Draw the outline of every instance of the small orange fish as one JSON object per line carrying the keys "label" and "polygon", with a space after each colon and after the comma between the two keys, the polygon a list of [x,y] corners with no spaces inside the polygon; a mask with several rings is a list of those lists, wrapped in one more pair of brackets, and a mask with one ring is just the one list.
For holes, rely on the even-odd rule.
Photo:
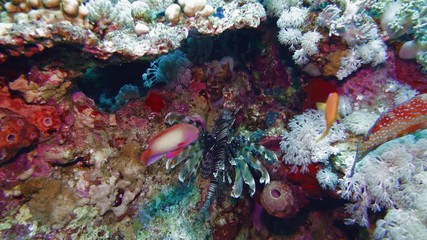
{"label": "small orange fish", "polygon": [[396,106],[380,116],[370,130],[362,143],[358,147],[354,163],[351,171],[350,176],[353,174],[356,162],[357,162],[364,158],[368,153],[384,143],[396,138],[427,128],[427,92],[416,96],[411,99]]}
{"label": "small orange fish", "polygon": [[324,111],[325,113],[326,128],[322,135],[316,140],[319,141],[326,137],[329,133],[331,127],[334,122],[339,118],[338,111],[339,97],[338,93],[334,92],[333,92],[328,95],[328,97],[325,103],[316,103],[317,108]]}
{"label": "small orange fish", "polygon": [[148,148],[142,153],[141,157],[141,161],[147,166],[151,165],[160,159],[165,155],[169,158],[173,158],[183,151],[187,146],[194,142],[198,138],[199,134],[199,129],[191,124],[180,123],[182,124],[177,124],[163,131],[159,134],[152,138],[148,143]]}

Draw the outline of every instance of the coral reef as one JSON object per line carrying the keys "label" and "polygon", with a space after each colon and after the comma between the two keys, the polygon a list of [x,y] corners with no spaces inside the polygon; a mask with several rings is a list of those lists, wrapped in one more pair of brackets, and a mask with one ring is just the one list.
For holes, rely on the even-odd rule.
{"label": "coral reef", "polygon": [[[425,1],[391,0],[372,1],[232,0],[165,0],[3,0],[0,17],[0,239],[426,239],[426,230],[426,98],[427,90],[426,61]],[[326,100],[325,112],[320,110]]]}
{"label": "coral reef", "polygon": [[427,15],[424,7],[426,2],[418,1],[397,1],[378,1],[371,7],[377,10],[380,15],[381,27],[386,31],[388,38],[395,39],[405,35],[411,39],[403,44],[399,52],[399,56],[404,59],[411,59],[416,58],[417,62],[423,67],[423,71],[427,71],[426,44],[426,36],[425,26]]}
{"label": "coral reef", "polygon": [[154,84],[173,82],[181,82],[183,77],[184,78],[187,71],[192,65],[191,61],[188,60],[183,52],[179,50],[162,56],[154,61],[151,62],[150,67],[142,76],[144,83],[144,87],[149,88],[153,87]]}
{"label": "coral reef", "polygon": [[[392,209],[410,210],[423,209],[423,205],[422,195],[425,190],[425,187],[421,180],[425,174],[425,157],[423,154],[427,145],[425,145],[425,131],[415,135],[408,135],[398,139],[393,140],[382,145],[364,158],[360,163],[352,177],[343,178],[340,183],[342,189],[341,194],[342,198],[350,199],[356,202],[347,206],[346,210],[352,214],[352,219],[365,226],[369,225],[368,208],[374,211],[379,211],[385,209],[394,210]],[[388,222],[392,218],[388,217],[384,220],[380,220],[378,225],[385,230],[378,230],[376,234],[385,236]]]}
{"label": "coral reef", "polygon": [[231,184],[230,170],[233,166],[235,176],[231,194],[232,197],[239,198],[242,194],[244,182],[249,188],[251,197],[256,193],[255,184],[256,184],[249,167],[262,174],[258,182],[267,184],[271,181],[268,172],[260,161],[254,157],[259,157],[264,162],[272,164],[278,161],[277,156],[271,151],[260,145],[250,142],[242,136],[234,133],[233,125],[236,117],[237,111],[233,113],[225,110],[218,116],[211,133],[204,131],[201,135],[196,143],[185,150],[175,158],[167,160],[167,171],[183,162],[184,165],[179,174],[179,180],[183,182],[194,176],[199,170],[202,177],[209,178],[210,182],[208,194],[203,207],[209,207],[217,194],[217,189],[222,184]]}
{"label": "coral reef", "polygon": [[[178,239],[182,238],[189,239],[196,239],[205,238],[210,235],[210,230],[203,223],[203,221],[197,221],[197,214],[191,214],[192,209],[196,207],[199,195],[197,192],[195,187],[190,185],[191,186],[175,186],[169,189],[165,189],[154,199],[141,206],[141,207],[138,213],[138,227],[136,235],[137,239],[143,239],[155,237],[170,239]],[[156,236],[152,234],[156,232]]]}

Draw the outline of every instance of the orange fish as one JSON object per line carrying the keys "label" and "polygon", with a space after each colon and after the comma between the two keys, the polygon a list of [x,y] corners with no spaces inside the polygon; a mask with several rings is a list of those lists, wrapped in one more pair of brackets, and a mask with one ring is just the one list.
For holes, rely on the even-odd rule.
{"label": "orange fish", "polygon": [[357,162],[364,158],[368,153],[384,143],[396,138],[427,128],[427,92],[416,96],[411,99],[396,106],[380,116],[370,130],[362,143],[358,146],[354,164],[353,165],[350,176],[353,174],[356,162]]}
{"label": "orange fish", "polygon": [[322,135],[316,140],[319,141],[326,137],[329,133],[331,127],[334,122],[339,118],[338,111],[339,96],[337,92],[333,92],[328,95],[328,97],[325,103],[316,103],[317,108],[324,111],[325,112],[325,116],[326,128]]}
{"label": "orange fish", "polygon": [[199,129],[191,124],[180,123],[182,124],[177,124],[165,130],[151,139],[148,143],[148,148],[142,154],[140,158],[143,163],[148,166],[154,163],[160,159],[165,155],[169,158],[172,158],[176,156],[180,153],[189,145],[197,139],[199,135]]}

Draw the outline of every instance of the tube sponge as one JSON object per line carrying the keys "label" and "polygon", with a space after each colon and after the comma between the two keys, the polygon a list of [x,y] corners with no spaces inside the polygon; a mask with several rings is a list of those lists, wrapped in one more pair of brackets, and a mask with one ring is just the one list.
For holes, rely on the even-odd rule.
{"label": "tube sponge", "polygon": [[306,203],[303,192],[296,187],[285,182],[281,181],[273,181],[267,185],[261,194],[261,203],[265,210],[271,215],[281,218],[290,218],[296,215],[299,211]]}

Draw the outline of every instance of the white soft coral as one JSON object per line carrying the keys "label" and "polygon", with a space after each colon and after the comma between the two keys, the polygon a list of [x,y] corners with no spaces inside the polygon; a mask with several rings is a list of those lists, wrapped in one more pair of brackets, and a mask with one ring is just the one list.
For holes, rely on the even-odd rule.
{"label": "white soft coral", "polygon": [[341,66],[337,72],[336,77],[340,80],[344,79],[346,77],[356,70],[362,65],[362,61],[358,51],[354,48],[351,48],[349,52],[346,56],[341,59]]}
{"label": "white soft coral", "polygon": [[301,38],[301,45],[302,47],[309,56],[313,55],[317,53],[318,53],[318,48],[317,46],[320,41],[323,37],[319,32],[315,31],[310,31],[305,33],[304,33]]}
{"label": "white soft coral", "polygon": [[334,190],[338,184],[339,181],[338,178],[337,174],[334,173],[330,167],[326,167],[326,168],[319,170],[317,174],[316,173],[316,178],[323,189],[327,189]]}
{"label": "white soft coral", "polygon": [[343,119],[343,122],[346,127],[354,134],[359,135],[366,135],[371,128],[374,124],[377,119],[378,119],[379,115],[370,112],[364,111],[354,111],[353,113]]}
{"label": "white soft coral", "polygon": [[301,0],[264,0],[262,3],[265,7],[269,16],[279,17],[282,12],[287,9],[288,9],[293,6],[301,6],[303,1]]}
{"label": "white soft coral", "polygon": [[289,45],[291,50],[295,52],[295,48],[300,45],[301,41],[302,34],[300,30],[295,28],[284,28],[279,30],[278,39],[280,43],[287,45]]}
{"label": "white soft coral", "polygon": [[277,22],[277,26],[282,29],[285,28],[297,28],[303,25],[305,22],[309,12],[308,8],[300,7],[292,7],[289,9],[285,10],[281,13],[280,17]]}
{"label": "white soft coral", "polygon": [[425,239],[427,235],[427,229],[424,223],[420,220],[419,216],[416,211],[411,210],[397,209],[390,209],[385,218],[377,221],[377,226],[374,233],[374,238],[377,239]]}
{"label": "white soft coral", "polygon": [[[383,209],[388,210],[387,214],[393,215],[395,210],[412,212],[426,224],[426,218],[421,218],[427,211],[427,202],[422,198],[427,196],[427,185],[425,180],[427,177],[426,167],[427,153],[427,131],[425,130],[414,135],[409,135],[387,142],[370,153],[358,163],[355,173],[351,178],[347,176],[340,180],[341,190],[341,196],[345,199],[353,200],[353,204],[349,204],[346,209],[351,214],[354,221],[364,226],[368,225],[366,212],[370,209],[376,211]],[[395,227],[390,216],[378,222],[376,235],[381,236],[386,236],[397,239],[404,239],[395,236]],[[402,231],[410,232],[408,228],[403,226]]]}
{"label": "white soft coral", "polygon": [[[297,116],[290,121],[289,124],[290,131],[285,131],[283,134],[283,138],[280,144],[283,151],[285,152],[284,157],[284,161],[288,164],[293,164],[297,166],[301,166],[303,171],[305,171],[308,164],[315,162],[327,162],[330,156],[337,153],[337,148],[332,145],[333,143],[344,140],[346,137],[344,125],[335,123],[332,127],[329,134],[319,142],[318,139],[325,129],[324,113],[320,111],[309,110],[300,115]],[[297,170],[296,166],[293,170]]]}

